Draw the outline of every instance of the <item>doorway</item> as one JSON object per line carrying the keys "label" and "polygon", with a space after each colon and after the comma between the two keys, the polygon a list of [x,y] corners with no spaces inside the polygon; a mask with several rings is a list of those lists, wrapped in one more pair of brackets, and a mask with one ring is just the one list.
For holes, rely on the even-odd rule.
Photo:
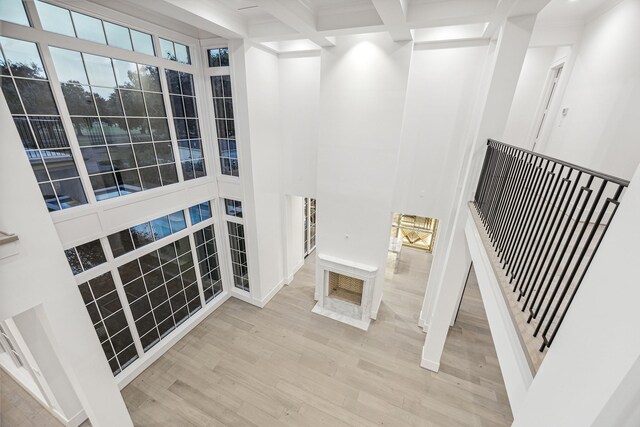
{"label": "doorway", "polygon": [[304,197],[303,211],[304,225],[304,257],[306,258],[316,248],[316,199]]}
{"label": "doorway", "polygon": [[535,127],[535,135],[531,150],[535,151],[536,147],[539,147],[542,139],[545,122],[549,120],[548,118],[554,97],[557,92],[559,82],[565,64],[561,64],[551,69],[549,80],[547,84],[541,107],[541,112],[537,123]]}
{"label": "doorway", "polygon": [[383,294],[383,304],[388,306],[403,324],[412,329],[418,326],[423,302],[432,262],[432,253],[435,247],[439,220],[410,214],[394,213],[391,219],[389,249],[387,259],[387,267],[385,273],[385,286]]}

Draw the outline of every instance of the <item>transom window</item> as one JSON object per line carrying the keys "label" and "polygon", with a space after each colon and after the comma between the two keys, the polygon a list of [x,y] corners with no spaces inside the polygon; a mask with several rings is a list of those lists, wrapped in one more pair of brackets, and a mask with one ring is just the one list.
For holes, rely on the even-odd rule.
{"label": "transom window", "polygon": [[186,228],[186,223],[184,211],[180,210],[171,214],[157,218],[149,222],[142,223],[119,232],[109,235],[108,238],[114,257],[118,257],[175,233]]}
{"label": "transom window", "polygon": [[191,61],[189,47],[185,45],[165,39],[159,38],[160,45],[161,51],[161,55],[163,58],[178,62],[187,64],[191,64]]}
{"label": "transom window", "polygon": [[2,0],[2,2],[0,5],[0,20],[26,26],[30,26],[30,24],[25,8],[24,4],[22,0]]}
{"label": "transom window", "polygon": [[155,55],[152,36],[149,34],[73,11],[41,1],[36,0],[36,5],[41,24],[44,30],[82,39],[148,55]]}
{"label": "transom window", "polygon": [[224,198],[225,204],[225,208],[226,214],[231,216],[236,217],[242,218],[242,202],[236,200],[228,199]]}
{"label": "transom window", "polygon": [[222,67],[229,66],[229,57],[228,48],[212,48],[207,51],[208,57],[208,61],[209,67]]}
{"label": "transom window", "polygon": [[194,225],[200,222],[212,218],[211,202],[207,201],[200,204],[189,207],[189,213],[192,225]]}
{"label": "transom window", "polygon": [[100,240],[96,240],[65,250],[66,257],[74,275],[76,275],[106,262],[106,259]]}

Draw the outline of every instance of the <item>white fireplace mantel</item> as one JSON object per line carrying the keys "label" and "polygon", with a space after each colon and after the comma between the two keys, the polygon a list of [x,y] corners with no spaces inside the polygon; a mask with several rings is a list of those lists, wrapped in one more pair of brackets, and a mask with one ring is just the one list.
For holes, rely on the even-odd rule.
{"label": "white fireplace mantel", "polygon": [[[316,286],[315,295],[317,302],[312,311],[316,313],[353,326],[363,330],[367,330],[371,320],[371,315],[373,292],[378,269],[377,267],[355,262],[324,254],[317,254]],[[361,305],[329,297],[328,281],[329,272],[334,272],[362,280],[364,282]]]}

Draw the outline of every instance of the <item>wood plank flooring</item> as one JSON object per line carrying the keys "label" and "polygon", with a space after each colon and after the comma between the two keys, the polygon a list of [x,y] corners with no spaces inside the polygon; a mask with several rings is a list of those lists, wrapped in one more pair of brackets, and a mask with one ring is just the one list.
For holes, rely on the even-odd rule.
{"label": "wood plank flooring", "polygon": [[292,284],[283,288],[263,310],[232,298],[205,320],[123,390],[123,396],[136,426],[375,426],[490,426],[511,425],[512,417],[480,295],[473,275],[467,287],[456,325],[451,328],[438,375],[418,367],[425,335],[417,326],[431,255],[404,247],[398,274],[389,274],[378,318],[366,332],[311,313],[313,304],[314,259],[310,256]]}
{"label": "wood plank flooring", "polygon": [[53,415],[17,383],[0,367],[0,427],[63,427],[63,424],[58,421]]}

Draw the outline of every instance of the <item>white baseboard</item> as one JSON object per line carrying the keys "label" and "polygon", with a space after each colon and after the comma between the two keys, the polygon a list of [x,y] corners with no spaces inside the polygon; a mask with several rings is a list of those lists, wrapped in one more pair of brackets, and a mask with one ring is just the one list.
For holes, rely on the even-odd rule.
{"label": "white baseboard", "polygon": [[223,291],[220,295],[191,317],[189,318],[166,338],[158,343],[140,358],[133,362],[133,364],[115,378],[120,391],[182,338],[192,330],[210,314],[230,298],[231,294],[227,291]]}
{"label": "white baseboard", "polygon": [[304,265],[304,259],[302,259],[299,263],[294,266],[293,271],[292,270],[288,276],[287,276],[285,280],[285,284],[288,285],[293,281],[295,275]]}
{"label": "white baseboard", "polygon": [[374,320],[377,320],[377,317],[382,300],[382,296],[377,302],[376,306],[372,308],[371,315],[370,313],[370,318]]}
{"label": "white baseboard", "polygon": [[437,373],[439,370],[440,362],[438,361],[439,362],[432,361],[424,357],[424,348],[423,348],[420,366],[423,368]]}
{"label": "white baseboard", "polygon": [[64,423],[67,427],[77,427],[81,424],[86,420],[88,419],[88,418],[84,410],[81,410],[81,411],[71,418]]}
{"label": "white baseboard", "polygon": [[76,415],[68,419],[45,401],[37,386],[24,367],[16,368],[12,361],[6,353],[3,353],[0,358],[0,368],[15,382],[55,418],[62,424],[67,427],[77,427],[88,418],[84,410],[80,410]]}
{"label": "white baseboard", "polygon": [[282,279],[265,297],[260,300],[258,300],[256,305],[261,308],[264,308],[269,301],[281,290],[285,283],[285,279]]}
{"label": "white baseboard", "polygon": [[429,326],[423,318],[420,318],[418,324],[422,329],[424,333],[426,333],[428,332],[428,328]]}

